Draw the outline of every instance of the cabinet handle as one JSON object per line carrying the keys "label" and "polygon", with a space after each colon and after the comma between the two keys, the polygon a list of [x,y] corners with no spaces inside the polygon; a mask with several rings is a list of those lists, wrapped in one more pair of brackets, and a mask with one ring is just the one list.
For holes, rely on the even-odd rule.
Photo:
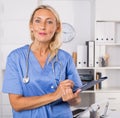
{"label": "cabinet handle", "polygon": [[109,109],[112,111],[117,111],[117,109]]}
{"label": "cabinet handle", "polygon": [[116,98],[108,98],[108,100],[116,100]]}

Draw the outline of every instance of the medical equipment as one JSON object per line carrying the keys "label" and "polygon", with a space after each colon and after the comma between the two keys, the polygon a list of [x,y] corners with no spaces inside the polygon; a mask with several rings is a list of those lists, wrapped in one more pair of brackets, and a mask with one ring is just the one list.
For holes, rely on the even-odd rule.
{"label": "medical equipment", "polygon": [[28,49],[28,51],[26,59],[26,73],[23,79],[23,83],[27,84],[30,80],[28,76],[29,64],[28,60],[29,62],[29,57],[31,46],[32,44],[31,44]]}
{"label": "medical equipment", "polygon": [[91,118],[99,118],[99,114],[98,110],[100,109],[100,105],[96,104],[98,105],[94,104],[93,104],[89,107],[90,117]]}
{"label": "medical equipment", "polygon": [[[56,55],[52,63],[52,68],[54,75],[54,77],[56,77],[55,68],[55,64],[59,64],[60,68],[59,70],[60,72],[59,76],[60,74],[59,79],[59,83],[62,79],[62,71],[63,67],[61,62],[58,60],[58,56]],[[57,79],[55,78],[54,78],[55,80]]]}
{"label": "medical equipment", "polygon": [[109,102],[107,102],[105,106],[105,107],[103,115],[100,116],[100,118],[105,118],[106,116],[109,104]]}
{"label": "medical equipment", "polygon": [[[55,78],[56,77],[55,70],[55,64],[58,64],[60,67],[59,71],[60,71],[59,81],[58,79],[59,83],[62,79],[62,71],[63,67],[61,62],[58,60],[58,56],[56,55],[53,60],[52,63],[52,68],[54,75]],[[28,77],[29,65],[29,59],[30,51],[32,44],[31,44],[28,49],[28,52],[26,58],[26,71],[25,75],[23,79],[23,83],[27,84],[28,82],[29,84],[30,78]],[[54,80],[57,81],[56,78],[53,79],[56,79]],[[56,83],[57,83],[58,82],[56,82]]]}
{"label": "medical equipment", "polygon": [[[105,118],[107,116],[107,112],[109,104],[109,102],[105,100],[106,101],[95,102],[97,103],[92,104],[88,107],[84,108],[84,110],[80,110],[81,108],[76,109],[73,111],[71,112],[75,113],[73,115],[74,117],[72,118]],[[101,109],[103,112],[101,116]],[[104,106],[105,103],[105,108]]]}

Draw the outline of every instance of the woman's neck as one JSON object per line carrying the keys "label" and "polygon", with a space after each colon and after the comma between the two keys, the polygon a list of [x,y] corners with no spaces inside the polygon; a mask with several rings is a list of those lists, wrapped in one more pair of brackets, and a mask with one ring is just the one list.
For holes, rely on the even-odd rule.
{"label": "woman's neck", "polygon": [[48,55],[49,51],[49,49],[48,44],[44,44],[38,43],[33,42],[32,47],[31,45],[31,50],[35,53],[39,54],[41,56]]}

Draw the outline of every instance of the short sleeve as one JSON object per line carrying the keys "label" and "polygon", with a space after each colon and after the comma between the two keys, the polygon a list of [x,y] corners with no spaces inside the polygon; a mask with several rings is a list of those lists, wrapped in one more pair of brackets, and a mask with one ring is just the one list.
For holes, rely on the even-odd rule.
{"label": "short sleeve", "polygon": [[7,58],[6,69],[5,70],[3,84],[2,91],[5,93],[21,94],[22,94],[22,88],[20,80],[20,77],[18,69],[18,59],[19,59],[17,55],[16,56],[15,52],[11,53]]}
{"label": "short sleeve", "polygon": [[81,87],[82,85],[82,83],[80,77],[76,68],[73,60],[71,56],[70,57],[68,61],[67,68],[67,78],[73,81],[74,82],[74,86],[73,91],[76,90],[76,89]]}

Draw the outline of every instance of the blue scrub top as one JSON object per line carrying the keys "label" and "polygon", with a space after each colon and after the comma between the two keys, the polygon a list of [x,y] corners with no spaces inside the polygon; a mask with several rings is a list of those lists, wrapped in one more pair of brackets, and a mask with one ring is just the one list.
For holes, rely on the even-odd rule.
{"label": "blue scrub top", "polygon": [[[23,84],[23,79],[26,74],[26,57],[28,53],[29,48],[29,44],[15,50],[10,53],[7,59],[7,61],[5,73],[4,78],[3,87],[2,91],[5,93],[19,94],[26,97],[27,96],[41,96],[45,94],[51,93],[55,91],[57,86],[59,83],[61,77],[61,80],[70,79],[74,82],[74,89],[76,90],[77,88],[82,86],[82,83],[79,76],[74,63],[70,54],[60,49],[59,50],[57,56],[58,60],[59,61],[54,63],[54,68],[55,72],[53,72],[53,62],[54,62],[56,58],[54,57],[50,62],[46,61],[44,68],[41,68],[41,67],[38,61],[31,50],[30,49],[29,60],[28,59],[29,66],[28,75],[30,79],[29,83],[25,84],[24,82]],[[51,103],[34,109],[17,112],[13,109],[13,117],[16,118],[71,118],[73,117],[70,108],[69,104],[66,102],[64,102],[60,99],[56,101]]]}

